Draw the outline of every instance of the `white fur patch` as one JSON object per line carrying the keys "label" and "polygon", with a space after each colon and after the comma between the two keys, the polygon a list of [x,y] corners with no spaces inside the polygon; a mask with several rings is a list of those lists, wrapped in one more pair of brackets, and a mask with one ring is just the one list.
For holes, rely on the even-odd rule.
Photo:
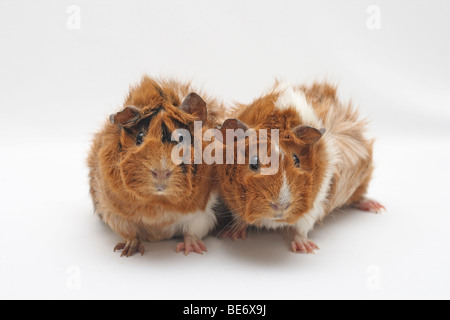
{"label": "white fur patch", "polygon": [[279,221],[268,219],[262,219],[258,225],[258,227],[264,228],[270,230],[277,230],[285,228],[290,226],[289,224],[282,222],[280,223]]}
{"label": "white fur patch", "polygon": [[326,202],[331,186],[331,182],[335,172],[336,165],[339,160],[339,154],[332,137],[329,133],[325,133],[322,138],[325,142],[327,153],[327,167],[321,185],[319,192],[316,197],[312,209],[296,222],[295,227],[297,234],[306,240],[308,234],[313,228],[317,221],[322,220],[326,214]]}
{"label": "white fur patch", "polygon": [[287,206],[291,201],[291,192],[289,184],[287,179],[286,172],[285,170],[283,173],[283,182],[282,187],[281,187],[278,201],[281,206]]}
{"label": "white fur patch", "polygon": [[203,238],[216,226],[217,220],[213,209],[218,200],[218,196],[216,193],[212,193],[209,199],[205,210],[201,211],[197,211],[190,214],[185,214],[181,215],[176,222],[172,225],[168,227],[172,234],[170,237],[171,238],[178,235],[189,235],[194,236],[199,239]]}
{"label": "white fur patch", "polygon": [[300,116],[302,120],[303,124],[311,126],[319,129],[322,127],[322,123],[317,116],[314,111],[311,105],[307,101],[305,96],[303,92],[296,90],[291,86],[287,84],[280,84],[276,90],[280,92],[279,97],[275,105],[278,109],[283,110],[293,108],[297,111]]}
{"label": "white fur patch", "polygon": [[[290,186],[286,175],[286,171],[283,172],[283,177],[282,186],[280,189],[279,197],[278,200],[278,204],[283,207],[284,207],[290,204],[292,200],[292,195]],[[289,225],[286,223],[280,222],[274,219],[262,219],[260,223],[261,223],[261,227],[269,229],[278,229],[287,227]]]}
{"label": "white fur patch", "polygon": [[[329,132],[325,132],[321,139],[325,142],[328,159],[324,177],[319,191],[314,202],[313,209],[306,213],[302,218],[298,220],[295,226],[298,235],[306,239],[307,235],[313,228],[316,222],[322,219],[325,215],[325,203],[327,199],[335,169],[336,164],[339,160],[339,155],[333,138]],[[292,108],[296,110],[302,120],[303,124],[319,129],[323,128],[323,123],[316,114],[313,108],[306,99],[305,94],[301,91],[296,89],[291,85],[287,83],[282,83],[274,90],[280,92],[279,97],[276,103],[276,107],[281,110]]]}

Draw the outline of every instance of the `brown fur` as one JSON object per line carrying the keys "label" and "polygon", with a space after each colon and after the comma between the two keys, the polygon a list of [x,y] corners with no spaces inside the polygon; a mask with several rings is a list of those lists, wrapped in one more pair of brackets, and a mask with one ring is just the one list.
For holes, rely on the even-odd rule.
{"label": "brown fur", "polygon": [[368,121],[364,119],[360,119],[359,114],[354,108],[351,103],[343,104],[338,100],[336,87],[327,83],[316,83],[309,87],[304,87],[298,88],[304,92],[308,101],[313,107],[326,128],[332,134],[335,139],[336,146],[339,151],[339,157],[340,161],[336,164],[336,170],[333,180],[332,189],[330,192],[328,204],[328,211],[330,212],[336,208],[355,204],[363,200],[367,192],[368,187],[374,169],[373,164],[373,147],[374,141],[366,138],[365,133]]}
{"label": "brown fur", "polygon": [[[154,114],[149,126],[141,125],[141,129],[135,123],[128,127],[107,122],[102,130],[96,134],[88,160],[90,172],[90,188],[95,209],[104,222],[127,241],[136,239],[144,241],[154,241],[164,239],[171,235],[163,229],[174,223],[184,215],[204,210],[213,190],[213,167],[205,165],[175,165],[171,160],[171,150],[175,144],[168,142],[162,143],[162,127],[164,123],[169,133],[178,128],[185,128],[191,130],[193,121],[198,120],[196,115],[183,112],[178,108],[182,102],[181,97],[186,97],[190,92],[194,91],[189,83],[180,83],[173,80],[159,81],[145,76],[139,85],[131,89],[124,106],[135,106],[143,117]],[[164,195],[160,195],[155,192],[151,169],[158,169],[164,165],[173,172]],[[204,129],[210,128],[220,123],[223,106],[214,99],[200,92],[207,104],[208,116]],[[139,129],[147,131],[143,145],[136,146],[136,135]]]}
{"label": "brown fur", "polygon": [[[312,208],[315,194],[319,191],[319,182],[323,179],[324,170],[321,158],[324,151],[324,144],[320,141],[313,147],[294,135],[292,129],[302,124],[301,119],[293,109],[279,110],[275,108],[275,102],[278,97],[278,93],[272,92],[247,106],[241,105],[241,110],[236,117],[257,131],[261,129],[280,129],[280,146],[285,155],[284,160],[280,159],[280,167],[277,174],[265,176],[260,175],[252,171],[248,164],[238,165],[225,165],[219,170],[221,185],[221,194],[232,211],[238,214],[241,219],[249,224],[258,224],[262,218],[270,218],[272,214],[271,203],[276,202],[282,182],[282,173],[284,169],[288,179],[291,183],[293,201],[292,210],[283,222],[293,224],[301,217]],[[302,165],[302,170],[294,167],[293,153],[298,156]],[[247,156],[249,150],[247,140]],[[270,136],[268,144],[270,147]]]}
{"label": "brown fur", "polygon": [[[293,134],[293,129],[297,126],[304,124],[300,115],[294,108],[278,109],[276,103],[280,94],[276,88],[247,106],[239,103],[235,117],[255,130],[264,129],[280,129],[280,146],[285,158],[280,158],[280,167],[277,174],[270,176],[263,176],[251,171],[248,162],[244,165],[226,165],[219,168],[221,187],[221,194],[235,216],[238,225],[246,224],[264,226],[263,220],[273,218],[274,213],[271,204],[277,200],[282,181],[282,173],[284,169],[291,188],[292,204],[284,219],[279,221],[285,225],[293,225],[301,219],[312,220],[312,225],[324,216],[313,217],[308,215],[314,211],[315,201],[323,186],[326,172],[331,166],[332,178],[330,185],[326,187],[327,195],[322,204],[325,215],[339,207],[361,201],[366,193],[373,169],[372,158],[373,142],[364,137],[366,121],[360,120],[358,114],[350,104],[345,105],[338,101],[336,87],[325,83],[316,83],[310,87],[296,87],[295,90],[304,92],[306,98],[326,130],[323,138],[316,143],[309,145],[305,139],[299,138]],[[293,163],[292,153],[300,158],[301,168],[296,168]]]}

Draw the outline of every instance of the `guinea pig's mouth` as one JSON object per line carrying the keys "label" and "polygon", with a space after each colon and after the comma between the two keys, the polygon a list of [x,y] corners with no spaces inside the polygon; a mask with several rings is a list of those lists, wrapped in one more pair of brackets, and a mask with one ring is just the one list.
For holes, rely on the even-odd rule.
{"label": "guinea pig's mouth", "polygon": [[263,218],[262,219],[262,220],[270,222],[281,223],[287,223],[288,221],[288,216],[286,212],[274,212],[276,213],[271,213],[271,214]]}
{"label": "guinea pig's mouth", "polygon": [[281,213],[278,213],[273,215],[275,216],[271,218],[274,219],[272,220],[276,221],[285,219],[285,215]]}
{"label": "guinea pig's mouth", "polygon": [[283,223],[287,223],[287,219],[284,217],[280,218],[268,218],[265,220],[273,221],[271,222]]}
{"label": "guinea pig's mouth", "polygon": [[246,221],[248,224],[256,226],[262,226],[268,224],[266,223],[273,224],[288,224],[289,222],[287,218],[285,217],[265,217],[261,218],[253,219],[250,221]]}
{"label": "guinea pig's mouth", "polygon": [[152,191],[152,194],[156,196],[167,196],[168,194],[168,187],[165,185],[155,185]]}
{"label": "guinea pig's mouth", "polygon": [[154,193],[156,194],[154,195],[161,196],[167,196],[171,193],[166,189],[156,189]]}

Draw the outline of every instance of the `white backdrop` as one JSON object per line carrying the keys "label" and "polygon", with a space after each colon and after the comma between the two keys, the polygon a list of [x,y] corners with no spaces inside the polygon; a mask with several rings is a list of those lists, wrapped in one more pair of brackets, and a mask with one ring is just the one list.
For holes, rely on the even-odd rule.
{"label": "white backdrop", "polygon": [[[347,0],[341,1],[193,0],[129,1],[26,1],[0,0],[0,190],[2,198],[0,218],[0,298],[162,298],[283,299],[340,298],[449,298],[450,269],[450,216],[448,206],[450,168],[450,2],[444,0],[422,1]],[[348,210],[331,216],[310,235],[322,249],[315,255],[296,255],[289,252],[288,239],[278,234],[252,234],[249,240],[234,243],[207,237],[208,255],[185,257],[174,253],[175,241],[146,244],[147,254],[143,257],[121,258],[111,250],[120,239],[92,214],[85,161],[92,135],[112,112],[122,104],[130,84],[136,83],[144,73],[154,76],[172,76],[189,79],[227,101],[249,102],[269,87],[276,76],[297,84],[325,78],[339,84],[342,99],[351,99],[371,121],[371,135],[377,138],[376,153],[377,171],[369,194],[388,207],[388,213],[380,216]]]}

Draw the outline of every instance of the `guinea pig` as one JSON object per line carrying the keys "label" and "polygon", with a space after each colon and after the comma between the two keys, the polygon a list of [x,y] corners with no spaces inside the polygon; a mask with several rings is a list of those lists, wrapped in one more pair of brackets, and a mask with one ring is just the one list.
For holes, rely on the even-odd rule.
{"label": "guinea pig", "polygon": [[184,251],[185,255],[191,252],[201,253],[206,252],[206,245],[201,241],[215,226],[217,221],[213,209],[218,198],[213,177],[212,166],[182,162],[174,163],[172,156],[173,149],[182,138],[173,134],[178,130],[183,129],[191,133],[194,127],[194,121],[200,121],[200,129],[205,130],[223,122],[223,105],[216,100],[202,93],[196,94],[190,83],[181,83],[174,80],[158,80],[145,76],[138,86],[132,87],[121,111],[112,115],[101,131],[96,133],[88,159],[90,183],[90,191],[96,212],[107,225],[123,238],[124,242],[117,245],[114,250],[122,250],[122,256],[130,256],[137,252],[144,254],[143,241],[157,241],[183,235],[185,240],[177,245],[177,252]]}
{"label": "guinea pig", "polygon": [[[359,119],[358,112],[349,104],[344,104],[338,101],[336,87],[326,83],[316,83],[309,87],[295,86],[277,83],[273,89],[249,105],[237,105],[235,119],[227,119],[220,128],[221,133],[217,138],[236,151],[231,155],[232,161],[218,167],[221,195],[232,216],[233,224],[222,232],[226,237],[245,238],[247,227],[291,230],[293,234],[291,246],[294,252],[305,253],[312,253],[319,247],[308,239],[308,233],[313,229],[314,225],[335,209],[345,206],[354,206],[359,209],[377,212],[385,209],[381,204],[365,197],[373,170],[373,141],[366,138],[365,133],[367,121]],[[239,163],[237,158],[240,153],[237,149],[238,142],[242,143],[246,161]],[[255,133],[254,139],[250,139],[249,131]],[[239,129],[247,134],[235,134]],[[225,139],[226,134],[231,135]]]}

